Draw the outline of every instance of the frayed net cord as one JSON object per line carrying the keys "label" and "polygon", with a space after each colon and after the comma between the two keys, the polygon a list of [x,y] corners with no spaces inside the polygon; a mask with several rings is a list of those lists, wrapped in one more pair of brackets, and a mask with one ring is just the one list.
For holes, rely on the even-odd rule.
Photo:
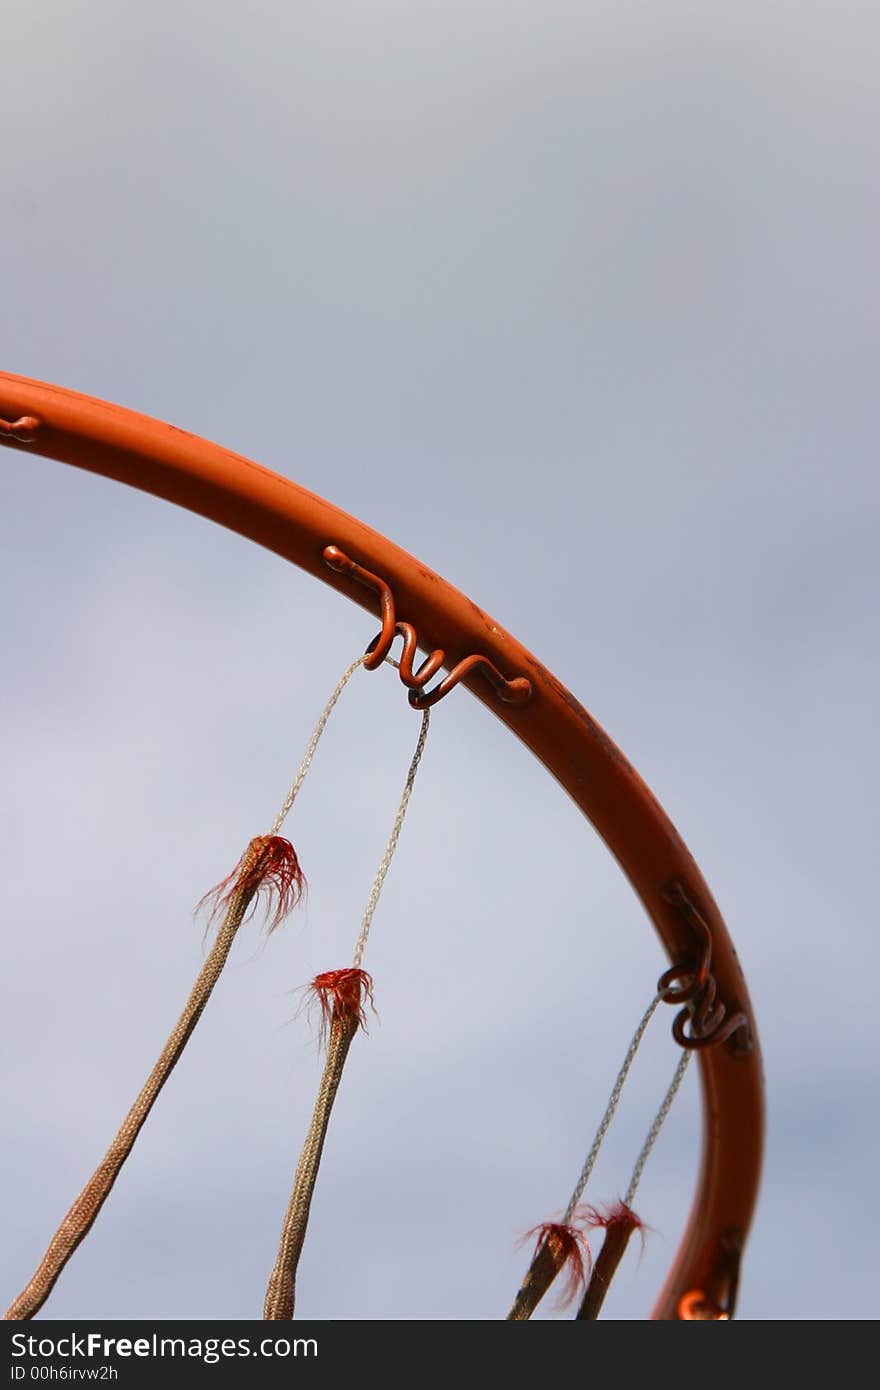
{"label": "frayed net cord", "polygon": [[[30,1281],[5,1314],[6,1320],[32,1319],[45,1302],[72,1254],[89,1232],[168,1077],[181,1056],[220,975],[240,925],[266,878],[274,872],[275,839],[257,836],[243,857],[236,880],[223,895],[224,916],[212,947],[200,971],[181,1014],[146,1081],[97,1169],[67,1212]],[[296,894],[296,884],[290,881],[286,901],[291,904]]]}
{"label": "frayed net cord", "polygon": [[626,1080],[648,1025],[661,1000],[661,995],[657,994],[646,1010],[632,1038],[623,1062],[617,1076],[591,1147],[562,1218],[563,1224],[570,1222],[577,1206],[581,1199],[595,1165],[601,1146],[614,1115]]}
{"label": "frayed net cord", "polygon": [[89,1232],[162,1089],[185,1048],[224,967],[239,928],[261,892],[268,906],[268,930],[276,928],[305,892],[306,883],[293,846],[277,833],[291,808],[309,770],[317,745],[339,696],[365,657],[360,657],[349,665],[337,684],[313,732],[295,780],[269,832],[252,840],[233,872],[204,897],[198,907],[209,907],[209,925],[221,918],[214,943],[198,975],[181,1014],[146,1081],[97,1169],[67,1212],[31,1279],[4,1315],[9,1320],[32,1319],[45,1302],[74,1251]]}
{"label": "frayed net cord", "polygon": [[624,1199],[610,1204],[602,1209],[590,1206],[583,1209],[582,1218],[590,1229],[603,1229],[605,1233],[601,1250],[593,1266],[592,1273],[575,1320],[593,1320],[597,1319],[613,1277],[622,1259],[633,1232],[638,1230],[644,1244],[644,1225],[631,1207],[646,1164],[685,1075],[691,1056],[690,1050],[684,1049],[678,1061],[673,1078],[658,1109],[636,1161]]}
{"label": "frayed net cord", "polygon": [[538,1238],[532,1260],[509,1313],[508,1320],[528,1320],[561,1270],[567,1267],[569,1274],[564,1302],[575,1294],[578,1284],[585,1286],[590,1262],[590,1254],[586,1239],[576,1223],[576,1210],[593,1170],[602,1143],[613,1118],[627,1077],[647,1027],[662,997],[657,993],[644,1013],[631,1040],[588,1154],[574,1189],[560,1221],[537,1228]]}
{"label": "frayed net cord", "polygon": [[276,1261],[269,1278],[263,1313],[264,1320],[288,1320],[294,1317],[296,1273],[307,1230],[309,1214],[330,1117],[350,1046],[359,1027],[366,1027],[366,1004],[372,1005],[372,980],[361,965],[375,910],[398,842],[428,733],[431,709],[423,710],[420,731],[386,849],[381,860],[367,902],[350,968],[323,972],[311,984],[320,1005],[327,1044],[325,1064],[310,1125],[295,1175],[292,1193],[283,1222]]}
{"label": "frayed net cord", "polygon": [[291,809],[309,771],[317,747],[329,719],[342,692],[354,673],[366,661],[366,656],[361,656],[347,667],[334,689],[315,726],[295,779],[288,792],[270,831],[270,835],[277,834]]}

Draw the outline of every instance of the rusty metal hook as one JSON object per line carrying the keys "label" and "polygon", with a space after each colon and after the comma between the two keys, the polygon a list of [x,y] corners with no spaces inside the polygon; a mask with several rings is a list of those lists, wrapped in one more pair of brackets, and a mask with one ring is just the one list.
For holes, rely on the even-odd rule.
{"label": "rusty metal hook", "polygon": [[714,1270],[705,1288],[689,1290],[679,1298],[677,1313],[679,1320],[730,1320],[733,1316],[737,1298],[741,1259],[744,1241],[742,1231],[730,1229],[723,1234],[713,1262]]}
{"label": "rusty metal hook", "polygon": [[677,1313],[679,1320],[730,1320],[731,1313],[719,1307],[713,1300],[709,1299],[703,1290],[693,1289],[684,1294],[679,1300]]}
{"label": "rusty metal hook", "polygon": [[709,926],[680,882],[675,880],[664,888],[662,896],[684,916],[699,937],[700,955],[696,964],[676,965],[664,972],[658,981],[657,990],[665,1003],[685,1005],[673,1021],[672,1030],[676,1043],[688,1050],[699,1050],[721,1044],[741,1030],[748,1032],[748,1022],[745,1014],[739,1011],[729,1015],[724,1002],[716,1001],[717,983],[711,972],[712,940]]}
{"label": "rusty metal hook", "polygon": [[355,562],[335,545],[328,545],[323,552],[323,559],[329,567],[371,590],[378,596],[382,626],[381,631],[368,646],[364,667],[373,671],[383,664],[396,637],[400,635],[404,641],[398,669],[401,680],[409,691],[408,700],[413,709],[423,710],[436,704],[473,670],[481,669],[504,703],[523,706],[531,697],[532,685],[525,676],[506,679],[490,659],[480,654],[473,654],[464,658],[430,691],[424,690],[429,681],[445,663],[445,653],[441,648],[431,652],[416,670],[414,665],[419,645],[417,632],[412,624],[397,619],[393,593],[385,580]]}

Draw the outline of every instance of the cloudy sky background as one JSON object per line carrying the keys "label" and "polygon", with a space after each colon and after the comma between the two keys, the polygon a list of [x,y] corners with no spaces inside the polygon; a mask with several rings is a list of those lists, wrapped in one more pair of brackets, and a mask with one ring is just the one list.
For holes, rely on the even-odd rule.
{"label": "cloudy sky background", "polygon": [[[742,1318],[875,1317],[873,1222],[878,1152],[875,903],[877,740],[878,153],[880,13],[874,3],[400,3],[4,0],[1,367],[122,403],[238,449],[359,515],[450,579],[533,649],[607,728],[659,796],[694,853],[730,925],[753,995],[765,1053],[770,1130],[763,1193],[742,1276]],[[0,455],[3,670],[0,759],[5,938],[2,1028],[2,1300],[19,1291],[149,1070],[203,957],[192,906],[275,814],[324,699],[376,623],[277,558],[169,505],[17,451]],[[464,691],[437,708],[414,800],[367,949],[381,1018],[354,1048],[334,1117],[299,1276],[301,1317],[480,1318],[505,1314],[525,1266],[518,1235],[565,1205],[629,1036],[665,962],[638,902],[595,834],[547,775]],[[310,877],[309,907],[268,942],[249,929],[100,1219],[45,1310],[54,1317],[257,1317],[321,1063],[296,987],[348,959],[418,728],[390,670],[351,682],[288,826]],[[636,1206],[656,1231],[621,1273],[607,1315],[645,1317],[677,1245],[694,1186],[700,1119],[694,1070],[656,1150]],[[596,1174],[595,1199],[619,1193],[675,1062],[666,1015],[653,1023]]]}

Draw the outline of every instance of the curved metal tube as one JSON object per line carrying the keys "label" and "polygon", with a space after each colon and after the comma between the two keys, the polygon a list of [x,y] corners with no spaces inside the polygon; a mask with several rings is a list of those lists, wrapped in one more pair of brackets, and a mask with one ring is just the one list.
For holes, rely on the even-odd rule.
{"label": "curved metal tube", "polygon": [[478,663],[465,669],[461,682],[519,737],[573,797],[622,866],[675,965],[693,958],[695,944],[690,922],[670,898],[670,885],[683,885],[709,931],[717,1002],[730,1018],[742,1014],[745,1023],[737,1034],[698,1051],[703,1097],[703,1152],[693,1205],[679,1250],[654,1310],[654,1318],[678,1318],[694,1291],[722,1308],[729,1297],[731,1248],[741,1249],[753,1215],[760,1178],[764,1128],[763,1084],[757,1030],[746,986],[728,931],[696,864],[657,800],[603,729],[535,657],[455,588],[369,527],[303,488],[247,459],[165,423],[62,388],[0,373],[0,444],[55,459],[125,483],[183,506],[268,548],[375,613],[377,596],[350,574],[329,568],[323,557],[327,546],[336,546],[365,570],[382,576],[424,651],[442,650],[448,671],[475,654],[506,675],[529,680],[532,698],[521,704],[506,703]]}

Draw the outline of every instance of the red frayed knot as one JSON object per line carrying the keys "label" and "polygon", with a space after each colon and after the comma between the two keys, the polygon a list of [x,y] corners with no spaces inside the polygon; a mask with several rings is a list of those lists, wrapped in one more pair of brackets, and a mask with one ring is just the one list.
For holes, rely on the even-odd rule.
{"label": "red frayed knot", "polygon": [[207,893],[197,905],[196,912],[210,907],[210,922],[225,911],[236,893],[252,894],[265,893],[268,932],[275,930],[306,893],[306,881],[293,846],[287,839],[279,836],[257,836],[252,841],[231,874]]}
{"label": "red frayed knot", "polygon": [[534,1236],[536,1240],[532,1263],[546,1245],[558,1274],[565,1270],[565,1278],[561,1287],[558,1307],[564,1307],[580,1292],[585,1288],[592,1261],[590,1250],[585,1234],[575,1226],[558,1223],[547,1222],[530,1229],[523,1238],[523,1242]]}
{"label": "red frayed knot", "polygon": [[587,1205],[578,1208],[577,1215],[589,1227],[606,1229],[612,1226],[627,1226],[632,1229],[644,1230],[644,1224],[634,1211],[622,1201],[618,1200],[603,1207]]}
{"label": "red frayed knot", "polygon": [[645,1233],[648,1228],[633,1210],[619,1199],[602,1207],[587,1205],[578,1208],[576,1214],[589,1229],[603,1229],[607,1231],[614,1229],[625,1232],[627,1238],[634,1231],[638,1231],[644,1248]]}
{"label": "red frayed knot", "polygon": [[624,1255],[633,1232],[638,1231],[644,1248],[645,1228],[643,1223],[627,1204],[619,1200],[601,1208],[587,1205],[577,1209],[576,1217],[591,1229],[604,1229],[604,1239],[594,1267],[591,1279],[575,1320],[596,1320],[599,1316],[610,1285]]}
{"label": "red frayed knot", "polygon": [[325,1037],[334,1019],[366,1030],[367,1019],[366,1012],[367,1003],[375,1014],[373,1002],[373,980],[365,970],[351,967],[324,972],[316,976],[309,986],[320,1007],[322,1037]]}

